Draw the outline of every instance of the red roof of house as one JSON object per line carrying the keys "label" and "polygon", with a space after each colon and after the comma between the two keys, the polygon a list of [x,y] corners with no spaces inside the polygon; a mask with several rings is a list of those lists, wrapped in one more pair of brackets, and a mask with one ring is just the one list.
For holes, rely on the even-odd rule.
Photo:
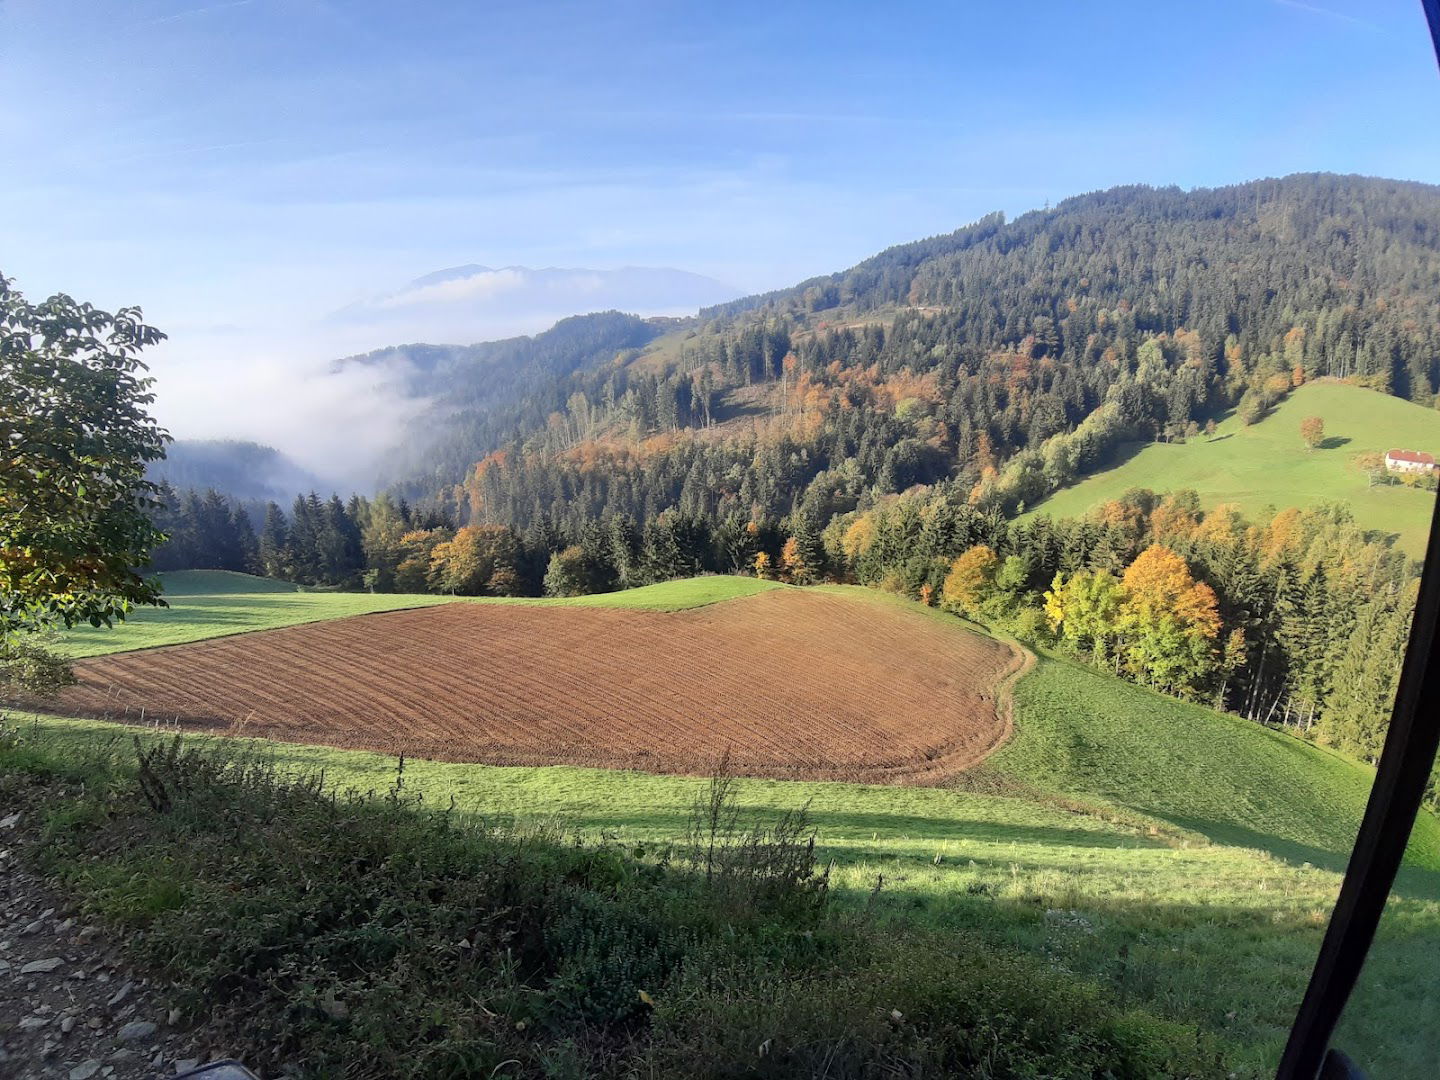
{"label": "red roof of house", "polygon": [[1392,449],[1387,452],[1386,457],[1389,460],[1431,465],[1436,464],[1436,459],[1431,454],[1401,449]]}

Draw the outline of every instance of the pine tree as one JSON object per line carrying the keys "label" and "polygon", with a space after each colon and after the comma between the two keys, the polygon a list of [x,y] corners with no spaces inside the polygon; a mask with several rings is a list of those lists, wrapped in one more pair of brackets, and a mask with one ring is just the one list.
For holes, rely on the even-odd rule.
{"label": "pine tree", "polygon": [[258,554],[261,574],[281,579],[289,576],[288,558],[289,538],[287,526],[283,512],[273,500],[267,504],[258,544]]}

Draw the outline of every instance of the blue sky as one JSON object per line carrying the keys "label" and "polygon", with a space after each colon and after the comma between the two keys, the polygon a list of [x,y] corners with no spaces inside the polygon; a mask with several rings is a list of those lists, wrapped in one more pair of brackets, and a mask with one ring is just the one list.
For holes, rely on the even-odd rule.
{"label": "blue sky", "polygon": [[951,229],[998,207],[1011,214],[1114,183],[1218,184],[1302,170],[1336,170],[1440,182],[1440,147],[1433,125],[1440,85],[1417,0],[890,3],[451,3],[348,0],[0,0],[0,270],[33,296],[60,289],[107,306],[136,301],[172,336],[166,362],[196,374],[257,335],[290,343],[291,357],[341,346],[315,334],[308,320],[446,265],[677,266],[756,291],[843,267],[887,245]]}

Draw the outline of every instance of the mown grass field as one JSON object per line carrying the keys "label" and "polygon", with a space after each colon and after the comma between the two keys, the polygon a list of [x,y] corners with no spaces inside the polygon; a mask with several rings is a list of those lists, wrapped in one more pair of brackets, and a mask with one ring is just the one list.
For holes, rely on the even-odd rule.
{"label": "mown grass field", "polygon": [[[839,903],[896,925],[968,932],[1003,950],[1016,950],[1111,988],[1121,999],[1219,1034],[1232,1049],[1231,1067],[1250,1077],[1272,1070],[1313,962],[1373,774],[1357,763],[1275,732],[1167,698],[1056,658],[1044,657],[1015,689],[1016,736],[961,785],[950,789],[744,780],[738,790],[746,814],[764,815],[809,803]],[[629,846],[662,847],[681,837],[702,779],[560,767],[489,767],[413,760],[404,764],[405,789],[484,820],[562,827]],[[1375,1077],[1440,1076],[1440,1047],[1433,1038],[1440,1000],[1440,823],[1428,815],[1421,822],[1360,990],[1347,1015],[1339,1042]],[[290,769],[322,772],[335,787],[385,791],[396,780],[396,760],[370,753],[251,741],[244,745]],[[80,755],[106,743],[125,754],[133,731],[96,721],[26,718],[28,737],[62,755]],[[838,588],[860,603],[904,603],[882,595]],[[678,595],[689,595],[702,584],[674,583]]]}
{"label": "mown grass field", "polygon": [[[1213,439],[1200,435],[1183,444],[1131,444],[1121,449],[1119,464],[1086,478],[1029,509],[1026,516],[1041,513],[1058,518],[1079,516],[1135,487],[1161,492],[1195,489],[1206,508],[1232,502],[1253,520],[1268,510],[1338,500],[1350,506],[1360,527],[1398,534],[1400,546],[1414,557],[1423,557],[1434,494],[1401,486],[1367,486],[1367,476],[1353,464],[1355,456],[1364,452],[1406,448],[1440,454],[1440,413],[1390,396],[1336,382],[1319,381],[1300,386],[1261,422],[1246,428],[1234,414],[1222,420]],[[1322,449],[1306,450],[1299,435],[1300,420],[1310,416],[1323,418],[1326,438]]]}
{"label": "mown grass field", "polygon": [[139,608],[112,628],[77,627],[62,635],[61,650],[71,659],[197,641],[228,635],[285,627],[352,616],[459,602],[474,603],[560,605],[666,611],[682,610],[782,587],[770,582],[738,577],[705,577],[675,581],[617,593],[567,599],[461,598],[429,594],[384,594],[307,591],[289,583],[225,571],[185,571],[161,575],[169,608]]}

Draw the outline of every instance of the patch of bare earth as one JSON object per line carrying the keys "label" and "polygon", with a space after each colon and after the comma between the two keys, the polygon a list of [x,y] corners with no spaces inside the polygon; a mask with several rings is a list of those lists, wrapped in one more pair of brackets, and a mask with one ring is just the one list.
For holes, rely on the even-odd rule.
{"label": "patch of bare earth", "polygon": [[81,683],[63,693],[56,712],[134,721],[176,722],[180,727],[447,760],[522,765],[571,764],[676,773],[706,773],[728,748],[733,768],[744,775],[915,784],[940,784],[975,764],[1004,741],[1010,730],[1006,687],[1024,659],[1018,649],[950,626],[916,611],[806,590],[781,590],[678,613],[464,604],[379,614],[81,661],[75,667]]}

